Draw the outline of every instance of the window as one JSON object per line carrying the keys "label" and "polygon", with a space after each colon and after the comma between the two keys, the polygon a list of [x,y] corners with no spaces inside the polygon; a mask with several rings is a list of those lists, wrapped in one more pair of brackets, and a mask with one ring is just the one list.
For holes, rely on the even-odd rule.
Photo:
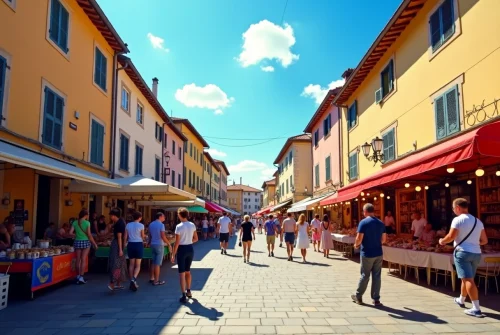
{"label": "window", "polygon": [[7,65],[7,61],[4,57],[0,56],[0,125],[3,118],[3,104],[6,86],[6,77]]}
{"label": "window", "polygon": [[69,52],[68,45],[69,19],[69,13],[59,0],[52,0],[51,4],[49,36],[52,41],[65,53]]}
{"label": "window", "polygon": [[190,169],[189,172],[189,185],[187,186],[191,187],[192,185],[192,173]]}
{"label": "window", "polygon": [[129,171],[129,138],[123,134],[120,134],[120,154],[119,169],[126,171]]}
{"label": "window", "polygon": [[160,159],[157,157],[155,157],[155,179],[156,181],[160,181]]}
{"label": "window", "polygon": [[142,175],[143,159],[143,148],[140,146],[136,144],[135,151],[135,175]]}
{"label": "window", "polygon": [[453,0],[445,0],[439,7],[430,17],[429,21],[430,37],[432,49],[433,52],[440,48],[448,39],[454,35],[455,31],[455,14],[453,6]]}
{"label": "window", "polygon": [[331,114],[327,114],[329,115],[323,120],[323,136],[325,137],[330,133],[331,125]]}
{"label": "window", "polygon": [[183,170],[183,176],[182,174],[183,180],[183,184],[185,187],[186,183],[186,168],[184,165]]}
{"label": "window", "polygon": [[178,174],[178,184],[177,184],[179,189],[183,188],[182,187],[181,181],[182,179],[180,174]]}
{"label": "window", "polygon": [[[290,176],[290,186],[292,189],[293,185],[293,176]],[[258,201],[258,199],[255,199],[255,201]],[[255,196],[258,196],[256,193]]]}
{"label": "window", "polygon": [[331,174],[331,156],[328,156],[325,160],[325,181],[328,181],[332,179]]}
{"label": "window", "polygon": [[60,150],[62,146],[63,119],[64,107],[64,99],[49,88],[45,86],[44,114],[43,127],[42,142],[45,144]]}
{"label": "window", "polygon": [[174,140],[172,140],[172,155],[176,155],[176,144]]}
{"label": "window", "polygon": [[293,152],[293,148],[289,153],[289,160],[290,166],[292,164]]}
{"label": "window", "polygon": [[200,188],[200,180],[198,175],[196,178],[196,183],[197,181],[196,185],[196,189],[199,190]]}
{"label": "window", "polygon": [[167,142],[168,144],[167,140],[168,138],[166,133],[165,132],[163,139],[163,147],[166,148],[167,148]]}
{"label": "window", "polygon": [[290,193],[289,192],[289,182],[287,178],[286,183],[286,194]]}
{"label": "window", "polygon": [[144,108],[141,104],[137,103],[137,107],[136,122],[142,126],[144,121]]}
{"label": "window", "polygon": [[315,131],[314,134],[314,146],[317,147],[319,143],[319,129]]}
{"label": "window", "polygon": [[193,147],[191,142],[190,145],[190,157],[193,157]]}
{"label": "window", "polygon": [[388,131],[384,134],[382,135],[383,143],[383,148],[384,162],[388,162],[394,160],[395,158],[395,128],[392,128],[392,129]]}
{"label": "window", "polygon": [[183,143],[184,147],[184,152],[187,153],[188,151],[188,149],[187,142],[185,142]]}
{"label": "window", "polygon": [[348,130],[352,129],[357,123],[357,101],[354,101],[354,102],[348,109],[347,124]]}
{"label": "window", "polygon": [[459,104],[458,97],[458,86],[454,86],[454,87],[443,94],[434,100],[434,104],[436,121],[436,136],[438,140],[442,139],[455,133],[460,130]]}
{"label": "window", "polygon": [[104,91],[108,90],[107,89],[107,59],[98,47],[95,47],[95,55],[94,82]]}
{"label": "window", "polygon": [[393,60],[391,59],[389,63],[383,71],[382,70],[381,77],[381,87],[382,99],[390,93],[394,88],[394,69]]}
{"label": "window", "polygon": [[200,156],[200,165],[203,166],[203,155],[201,152],[199,156]]}
{"label": "window", "polygon": [[349,155],[349,179],[352,180],[357,178],[358,176],[358,158],[357,151],[355,151]]}
{"label": "window", "polygon": [[178,150],[178,157],[180,161],[182,158],[181,154],[182,156],[182,149],[179,145]]}
{"label": "window", "polygon": [[318,187],[320,186],[320,177],[319,172],[320,174],[320,169],[319,164],[315,166],[315,186]]}
{"label": "window", "polygon": [[[160,142],[161,142],[163,137],[162,135],[163,131],[163,127],[157,122],[155,122],[155,139]],[[166,135],[165,136],[166,138]]]}
{"label": "window", "polygon": [[104,162],[103,159],[104,134],[104,126],[98,122],[94,119],[91,119],[91,141],[90,158],[90,162],[97,165],[102,166]]}
{"label": "window", "polygon": [[289,166],[288,160],[288,156],[286,156],[285,161],[285,166],[288,170],[288,164]]}
{"label": "window", "polygon": [[128,113],[130,108],[130,94],[128,90],[124,87],[122,85],[121,100],[121,108]]}
{"label": "window", "polygon": [[175,187],[175,183],[176,179],[175,171],[173,169],[171,172],[171,184],[174,188]]}

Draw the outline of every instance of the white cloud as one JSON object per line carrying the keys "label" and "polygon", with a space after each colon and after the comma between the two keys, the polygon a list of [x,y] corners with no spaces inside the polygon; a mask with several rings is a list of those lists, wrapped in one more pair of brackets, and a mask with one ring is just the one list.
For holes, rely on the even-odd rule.
{"label": "white cloud", "polygon": [[273,66],[261,66],[261,70],[265,72],[274,72],[274,70],[275,70]]}
{"label": "white cloud", "polygon": [[230,171],[232,180],[231,179],[229,185],[234,181],[235,183],[239,183],[241,177],[244,185],[249,185],[260,189],[263,181],[269,180],[273,178],[272,176],[277,169],[272,166],[265,163],[253,160],[244,160],[232,165],[228,166],[228,170]]}
{"label": "white cloud", "polygon": [[171,50],[164,46],[164,39],[160,37],[156,36],[151,33],[148,33],[147,36],[150,42],[154,49],[158,49],[162,50],[166,52],[168,52]]}
{"label": "white cloud", "polygon": [[272,177],[276,170],[276,168],[268,168],[261,171],[261,175],[265,178],[268,178],[265,180],[269,180],[273,178]]}
{"label": "white cloud", "polygon": [[246,172],[259,171],[263,170],[267,168],[267,164],[263,163],[264,162],[259,162],[252,160],[244,160],[234,165],[229,165],[228,169],[230,173],[237,172]]}
{"label": "white cloud", "polygon": [[345,82],[345,79],[341,79],[334,81],[329,84],[328,87],[322,87],[318,84],[310,84],[306,86],[301,94],[301,96],[312,98],[314,99],[317,104],[320,104],[330,89],[333,89],[337,87],[343,86]]}
{"label": "white cloud", "polygon": [[243,33],[243,44],[242,51],[237,59],[242,66],[246,67],[257,64],[263,60],[272,60],[274,59],[284,67],[288,67],[294,61],[299,60],[299,54],[292,54],[291,48],[296,42],[294,35],[293,29],[290,25],[286,24],[282,27],[267,20],[263,20],[258,23],[250,25],[247,31]]}
{"label": "white cloud", "polygon": [[175,94],[176,101],[177,100],[188,107],[195,107],[213,110],[216,115],[223,115],[222,108],[228,108],[234,100],[234,98],[228,96],[224,91],[214,84],[209,84],[202,87],[192,83],[193,84],[185,85],[182,89],[178,89]]}
{"label": "white cloud", "polygon": [[212,157],[226,157],[227,155],[226,153],[218,150],[216,149],[212,149],[212,148],[210,149],[206,149],[205,151],[209,153]]}

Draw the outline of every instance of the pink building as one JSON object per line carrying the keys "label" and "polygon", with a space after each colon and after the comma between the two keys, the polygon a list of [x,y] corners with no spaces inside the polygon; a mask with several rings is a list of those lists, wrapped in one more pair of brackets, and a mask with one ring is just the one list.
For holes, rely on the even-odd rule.
{"label": "pink building", "polygon": [[186,147],[187,139],[175,125],[172,122],[164,124],[163,159],[163,182],[171,185],[180,189],[184,189],[184,180],[185,176],[184,165],[184,155],[186,151]]}
{"label": "pink building", "polygon": [[331,103],[340,89],[340,87],[329,91],[324,99],[311,119],[304,132],[312,134],[313,180],[313,198],[315,198],[332,193],[338,188],[341,183],[341,138],[339,120],[339,108]]}

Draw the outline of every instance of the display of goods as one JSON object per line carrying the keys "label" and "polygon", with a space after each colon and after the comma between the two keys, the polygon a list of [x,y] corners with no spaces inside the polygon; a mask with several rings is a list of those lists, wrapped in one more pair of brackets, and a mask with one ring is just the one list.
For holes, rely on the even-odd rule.
{"label": "display of goods", "polygon": [[348,236],[356,236],[357,232],[357,229],[355,228],[351,228],[347,229],[345,228],[343,229],[337,229],[335,232],[335,233]]}
{"label": "display of goods", "polygon": [[34,247],[29,249],[11,250],[0,254],[0,258],[19,259],[36,259],[42,257],[47,257],[59,255],[67,253],[71,253],[75,251],[73,246],[68,246],[62,245],[64,246],[55,246],[47,248]]}

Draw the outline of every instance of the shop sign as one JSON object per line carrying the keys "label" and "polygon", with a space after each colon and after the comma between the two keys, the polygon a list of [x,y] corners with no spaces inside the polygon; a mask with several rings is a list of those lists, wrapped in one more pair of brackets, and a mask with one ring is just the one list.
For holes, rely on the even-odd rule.
{"label": "shop sign", "polygon": [[53,258],[41,258],[33,260],[32,275],[32,291],[36,290],[49,285],[52,283],[53,275],[52,271],[53,271]]}

